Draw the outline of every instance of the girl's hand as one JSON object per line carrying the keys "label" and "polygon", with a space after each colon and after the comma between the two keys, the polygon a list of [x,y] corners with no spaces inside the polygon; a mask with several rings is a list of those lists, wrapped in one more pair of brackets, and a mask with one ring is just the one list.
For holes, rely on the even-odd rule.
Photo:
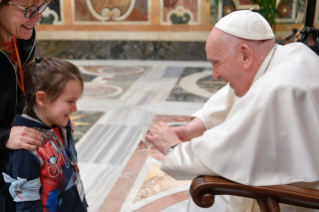
{"label": "girl's hand", "polygon": [[41,134],[41,133],[34,129],[23,126],[15,126],[11,128],[11,132],[8,140],[5,145],[7,149],[20,149],[35,150],[39,147],[43,146],[43,138]]}

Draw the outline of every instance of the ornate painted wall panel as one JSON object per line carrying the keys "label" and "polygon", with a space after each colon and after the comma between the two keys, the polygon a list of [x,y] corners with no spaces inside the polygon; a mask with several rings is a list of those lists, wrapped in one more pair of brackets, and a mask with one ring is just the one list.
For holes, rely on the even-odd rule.
{"label": "ornate painted wall panel", "polygon": [[42,17],[41,24],[63,24],[63,9],[62,4],[63,6],[63,0],[56,0],[52,2],[51,2],[47,9],[42,13]]}
{"label": "ornate painted wall panel", "polygon": [[[160,32],[175,31],[174,25],[186,25],[187,27],[180,31],[195,31],[209,32],[215,23],[222,17],[233,11],[253,8],[258,11],[259,5],[253,5],[250,0],[224,0],[217,4],[215,0],[117,0],[54,0],[46,11],[42,14],[42,25],[61,25],[54,28],[60,31],[69,30],[82,31],[122,31],[139,32],[156,31]],[[306,0],[277,0],[277,5],[278,13],[276,21],[277,25],[283,25],[279,31],[291,31],[289,25],[303,24],[305,18],[306,6]],[[319,25],[319,4],[317,2],[315,20],[315,24]],[[51,30],[48,26],[43,27],[39,26],[40,29]],[[102,25],[111,25],[107,28],[103,28]]]}
{"label": "ornate painted wall panel", "polygon": [[201,0],[161,0],[161,23],[164,24],[199,24],[200,22],[200,12]]}
{"label": "ornate painted wall panel", "polygon": [[[277,6],[278,14],[276,20],[276,24],[300,24],[304,23],[306,10],[306,0],[277,0]],[[259,10],[259,5],[253,5],[250,0],[224,0],[220,5],[216,5],[215,0],[211,1],[211,2],[211,23],[213,24],[217,22],[221,17],[226,15],[236,10],[241,10],[253,8],[257,11]],[[319,8],[319,4],[316,4],[316,10],[317,10],[315,23],[318,23],[319,19],[318,8]]]}
{"label": "ornate painted wall panel", "polygon": [[[258,11],[258,5],[253,5],[250,0],[224,0],[220,3],[216,5],[216,0],[109,0],[54,0],[47,10],[43,13],[41,24],[36,27],[37,31],[37,40],[63,42],[67,40],[84,42],[89,41],[98,41],[103,45],[107,42],[113,45],[113,41],[122,44],[128,41],[141,41],[146,48],[150,48],[148,43],[156,42],[159,44],[164,43],[170,45],[170,42],[189,42],[191,51],[198,52],[198,50],[193,49],[191,42],[205,42],[211,29],[218,20],[225,15],[233,11],[253,8]],[[278,15],[276,21],[276,37],[281,38],[286,37],[290,34],[293,27],[300,29],[304,23],[306,8],[306,0],[277,0]],[[319,1],[316,6],[315,22],[315,27],[319,29]],[[149,58],[149,56],[141,52],[141,58]],[[128,58],[134,57],[131,54]],[[158,50],[154,46],[154,51]]]}
{"label": "ornate painted wall panel", "polygon": [[[219,19],[233,11],[253,8],[258,11],[258,5],[252,5],[251,0],[224,0],[217,4],[215,0],[94,0],[55,0],[43,14],[41,24],[36,27],[37,33],[37,56],[56,57],[67,59],[118,59],[141,60],[189,60],[206,61],[205,48],[205,43],[210,31]],[[277,0],[278,15],[276,21],[276,36],[280,39],[290,35],[293,27],[300,29],[304,22],[306,9],[305,0]],[[319,3],[316,4],[315,27],[319,29]]]}
{"label": "ornate painted wall panel", "polygon": [[73,4],[75,21],[77,24],[81,23],[85,24],[89,22],[94,24],[99,23],[105,24],[112,23],[119,24],[125,22],[136,22],[140,23],[143,22],[149,23],[150,19],[150,12],[149,10],[151,2],[150,0],[102,0],[73,0]]}

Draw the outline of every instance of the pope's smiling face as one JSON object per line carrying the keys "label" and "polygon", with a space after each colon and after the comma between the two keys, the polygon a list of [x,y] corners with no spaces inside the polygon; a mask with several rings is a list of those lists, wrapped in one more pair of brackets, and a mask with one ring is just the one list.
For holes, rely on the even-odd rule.
{"label": "pope's smiling face", "polygon": [[240,49],[235,46],[230,46],[226,45],[221,41],[221,37],[226,34],[215,27],[210,34],[206,44],[206,52],[208,61],[212,64],[212,68],[213,74],[214,79],[221,79],[226,82],[229,82],[230,88],[234,89],[235,95],[240,97],[244,95],[248,90],[252,81],[246,76],[246,72],[243,68],[241,63],[242,61],[242,56],[240,53]]}
{"label": "pope's smiling face", "polygon": [[[37,25],[41,20],[41,16],[37,11],[33,16],[29,18],[25,18],[25,12],[24,10],[13,5],[9,4],[5,2],[1,2],[0,9],[1,18],[0,19],[0,40],[3,44],[11,41],[13,36],[18,37],[16,38],[27,40],[32,36],[33,26]],[[21,7],[25,7],[25,8],[30,6],[30,0],[13,0],[9,2],[17,5]],[[43,0],[40,0],[37,6],[40,6],[43,2]]]}

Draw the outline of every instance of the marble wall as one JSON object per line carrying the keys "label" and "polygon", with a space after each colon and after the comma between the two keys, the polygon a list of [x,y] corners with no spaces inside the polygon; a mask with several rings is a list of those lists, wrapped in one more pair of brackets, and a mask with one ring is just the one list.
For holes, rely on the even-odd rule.
{"label": "marble wall", "polygon": [[115,60],[119,59],[124,60],[172,60],[195,61],[206,61],[205,42],[190,42],[168,41],[127,41],[129,40],[121,41],[109,41],[105,40],[87,41],[76,40],[72,41],[58,40],[41,40],[36,42],[36,57],[56,57],[64,59],[109,59]]}
{"label": "marble wall", "polygon": [[[152,60],[206,60],[205,51],[205,40],[216,22],[223,16],[233,11],[253,8],[258,11],[259,6],[252,4],[250,0],[226,0],[220,1],[212,0],[104,0],[54,0],[43,14],[41,23],[37,28],[37,56],[52,56],[71,59],[129,59]],[[305,18],[306,0],[277,0],[276,37],[284,37],[290,34],[292,27],[301,28]],[[319,3],[316,7],[315,23],[317,28],[319,27]]]}

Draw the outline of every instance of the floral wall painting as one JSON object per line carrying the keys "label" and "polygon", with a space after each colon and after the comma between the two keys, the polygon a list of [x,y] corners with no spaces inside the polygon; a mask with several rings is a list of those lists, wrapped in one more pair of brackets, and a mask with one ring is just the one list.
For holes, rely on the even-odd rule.
{"label": "floral wall painting", "polygon": [[75,20],[77,22],[97,22],[106,23],[111,22],[115,23],[128,22],[148,22],[150,18],[149,17],[149,9],[151,0],[120,0],[122,1],[116,0],[73,0],[74,4]]}
{"label": "floral wall painting", "polygon": [[201,0],[161,0],[161,24],[165,25],[178,24],[199,24],[200,22],[200,12],[199,12],[201,4],[200,5]]}

